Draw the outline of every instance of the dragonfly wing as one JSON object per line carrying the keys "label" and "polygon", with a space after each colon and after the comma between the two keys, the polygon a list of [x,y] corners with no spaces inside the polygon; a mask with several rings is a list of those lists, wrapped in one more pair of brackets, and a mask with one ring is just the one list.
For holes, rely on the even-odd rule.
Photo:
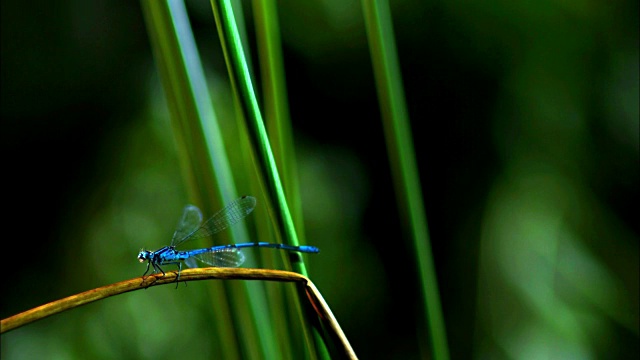
{"label": "dragonfly wing", "polygon": [[256,203],[256,199],[251,196],[244,196],[235,200],[216,213],[210,218],[199,228],[187,236],[191,239],[195,239],[209,236],[217,233],[233,225],[241,220],[251,213],[255,207]]}
{"label": "dragonfly wing", "polygon": [[195,268],[199,267],[197,262],[194,256],[190,258],[184,260],[185,265],[186,265],[191,268]]}
{"label": "dragonfly wing", "polygon": [[225,248],[199,254],[195,255],[189,259],[185,260],[185,264],[190,267],[198,267],[196,262],[193,260],[194,258],[210,266],[219,267],[239,267],[245,260],[245,256],[238,248]]}
{"label": "dragonfly wing", "polygon": [[199,227],[202,222],[202,214],[198,207],[191,205],[186,205],[183,210],[183,214],[180,220],[177,225],[172,239],[171,246],[176,246],[180,244],[189,238],[189,234],[193,233]]}

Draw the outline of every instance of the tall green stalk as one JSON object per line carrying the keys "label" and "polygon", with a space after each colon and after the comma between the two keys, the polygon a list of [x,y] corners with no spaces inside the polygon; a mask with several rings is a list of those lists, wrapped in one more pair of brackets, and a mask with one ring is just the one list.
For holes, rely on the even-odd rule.
{"label": "tall green stalk", "polygon": [[410,125],[395,42],[390,8],[387,0],[362,0],[364,14],[385,133],[390,162],[401,214],[405,214],[408,219],[408,226],[414,245],[424,303],[426,310],[426,321],[430,342],[432,359],[441,360],[449,359],[449,354],[436,277],[421,189],[415,157]]}
{"label": "tall green stalk", "polygon": [[[189,185],[190,196],[207,214],[211,214],[237,195],[222,135],[213,108],[204,74],[184,5],[182,1],[141,0],[154,54],[160,73],[171,116],[184,175]],[[239,286],[224,284],[216,284],[211,292],[213,303],[213,324],[217,327],[215,336],[210,337],[222,358],[229,359],[247,357],[264,359],[275,358],[278,352],[274,348],[276,337],[271,330],[269,313],[266,308],[263,284],[245,282]],[[228,232],[233,238],[246,239],[246,228],[236,225]],[[229,332],[222,324],[236,324],[233,332]]]}
{"label": "tall green stalk", "polygon": [[[250,139],[255,151],[259,171],[264,175],[268,194],[275,213],[274,219],[276,223],[276,228],[281,234],[284,243],[295,246],[299,245],[298,237],[289,208],[279,173],[252,83],[250,73],[235,20],[233,9],[229,0],[211,0],[215,19],[231,80],[232,85],[236,93],[242,115],[246,122]],[[293,270],[307,276],[307,274],[303,259],[299,256],[292,261]]]}
{"label": "tall green stalk", "polygon": [[286,197],[291,208],[292,215],[297,231],[298,238],[302,240],[304,236],[301,199],[299,189],[296,165],[296,160],[292,129],[290,121],[285,75],[276,0],[253,0],[253,9],[263,86],[264,102],[264,116],[275,159],[281,176]]}
{"label": "tall green stalk", "polygon": [[[230,0],[212,0],[211,2],[218,32],[223,50],[231,81],[241,115],[245,122],[250,141],[253,148],[259,173],[264,175],[263,179],[266,186],[266,191],[273,209],[276,233],[281,237],[284,243],[295,246],[299,245],[298,237],[274,156],[251,80],[251,76],[235,19],[234,12]],[[293,307],[301,324],[305,342],[309,349],[322,349],[321,344],[308,326],[307,319],[297,297],[293,296]],[[301,255],[293,252],[289,257],[292,270],[307,276],[306,268]],[[312,357],[316,351],[311,352]]]}
{"label": "tall green stalk", "polygon": [[[302,204],[299,192],[294,144],[289,114],[285,75],[280,37],[280,32],[276,0],[253,0],[253,20],[254,20],[262,86],[264,118],[274,156],[295,226],[298,238],[304,243],[304,230],[302,214]],[[288,292],[271,291],[270,298],[276,303],[286,307],[282,313],[288,312],[290,321],[279,318],[274,320],[280,327],[282,333],[289,333],[291,339],[296,339],[296,334],[292,332],[299,326],[291,326],[291,319],[296,319],[297,304],[286,305],[293,297],[301,295]],[[316,338],[316,345],[324,343]],[[326,356],[326,350],[321,350]],[[314,336],[319,335],[314,332]]]}

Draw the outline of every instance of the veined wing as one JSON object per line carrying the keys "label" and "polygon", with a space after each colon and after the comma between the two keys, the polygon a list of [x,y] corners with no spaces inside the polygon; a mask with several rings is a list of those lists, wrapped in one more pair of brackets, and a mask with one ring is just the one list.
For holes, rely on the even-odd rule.
{"label": "veined wing", "polygon": [[202,222],[202,214],[198,207],[191,205],[186,205],[183,210],[183,214],[180,220],[177,225],[171,242],[171,246],[176,246],[188,239],[188,235],[192,233],[198,229]]}
{"label": "veined wing", "polygon": [[245,261],[245,257],[239,249],[235,248],[224,248],[222,249],[214,250],[198,254],[188,258],[184,261],[187,266],[193,268],[199,267],[196,260],[200,261],[208,265],[216,267],[238,267]]}
{"label": "veined wing", "polygon": [[256,203],[256,199],[251,196],[243,196],[230,203],[207,220],[198,228],[186,235],[184,239],[176,242],[175,246],[189,239],[197,239],[213,235],[233,225],[241,220],[251,213],[255,207]]}

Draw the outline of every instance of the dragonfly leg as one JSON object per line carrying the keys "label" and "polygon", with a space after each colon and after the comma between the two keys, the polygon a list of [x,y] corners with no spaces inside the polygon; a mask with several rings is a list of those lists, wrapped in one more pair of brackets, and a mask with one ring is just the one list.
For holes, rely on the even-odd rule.
{"label": "dragonfly leg", "polygon": [[151,263],[149,262],[148,261],[146,271],[144,272],[142,276],[142,280],[141,285],[143,284],[146,279],[145,276],[149,271]]}
{"label": "dragonfly leg", "polygon": [[167,275],[166,274],[162,268],[157,264],[154,263],[153,265],[154,269],[153,274],[157,273],[159,271],[161,272],[163,277]]}
{"label": "dragonfly leg", "polygon": [[[179,261],[175,263],[177,265],[178,269],[176,281],[176,289],[177,289],[179,285],[179,281],[182,268],[182,262]],[[185,284],[186,287],[186,282],[184,282]]]}
{"label": "dragonfly leg", "polygon": [[[165,265],[175,265],[179,268],[176,274],[176,289],[178,286],[181,272],[182,268],[182,262],[178,261],[174,261],[176,262],[166,262],[162,264]],[[163,276],[163,278],[166,274],[159,265],[155,264],[154,263],[154,268],[155,268],[161,272],[162,272]],[[186,286],[186,281],[185,284]]]}
{"label": "dragonfly leg", "polygon": [[[148,276],[146,278],[145,275],[149,272],[150,268],[150,264],[151,266],[152,264],[151,262],[148,262],[146,271],[144,272],[142,276],[142,280],[141,285],[143,284]],[[153,268],[153,272],[150,274],[148,275],[150,276],[154,274],[159,270],[163,272],[164,275],[164,273],[161,268],[160,268],[155,264],[153,264]],[[153,281],[157,281],[157,279]]]}
{"label": "dragonfly leg", "polygon": [[143,280],[145,279],[145,276],[148,272],[150,268],[150,264],[152,263],[148,262],[147,265],[146,271],[144,272],[142,276]]}

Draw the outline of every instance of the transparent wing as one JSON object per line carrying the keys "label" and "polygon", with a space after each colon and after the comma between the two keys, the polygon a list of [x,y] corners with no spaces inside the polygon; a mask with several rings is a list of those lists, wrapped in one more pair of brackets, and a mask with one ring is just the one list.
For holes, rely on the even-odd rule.
{"label": "transparent wing", "polygon": [[243,196],[230,203],[224,208],[220,210],[191,233],[186,236],[186,238],[178,242],[178,244],[183,242],[188,239],[196,239],[206,237],[217,233],[233,225],[241,220],[251,213],[255,207],[256,203],[256,199],[251,196]]}
{"label": "transparent wing", "polygon": [[187,266],[193,268],[199,267],[196,260],[211,266],[218,267],[237,267],[244,263],[245,258],[242,252],[236,248],[225,248],[195,255],[189,258],[184,261]]}
{"label": "transparent wing", "polygon": [[202,222],[202,214],[198,207],[191,205],[186,205],[183,210],[183,214],[180,220],[177,225],[171,242],[171,246],[176,246],[188,239],[188,235],[196,231]]}

